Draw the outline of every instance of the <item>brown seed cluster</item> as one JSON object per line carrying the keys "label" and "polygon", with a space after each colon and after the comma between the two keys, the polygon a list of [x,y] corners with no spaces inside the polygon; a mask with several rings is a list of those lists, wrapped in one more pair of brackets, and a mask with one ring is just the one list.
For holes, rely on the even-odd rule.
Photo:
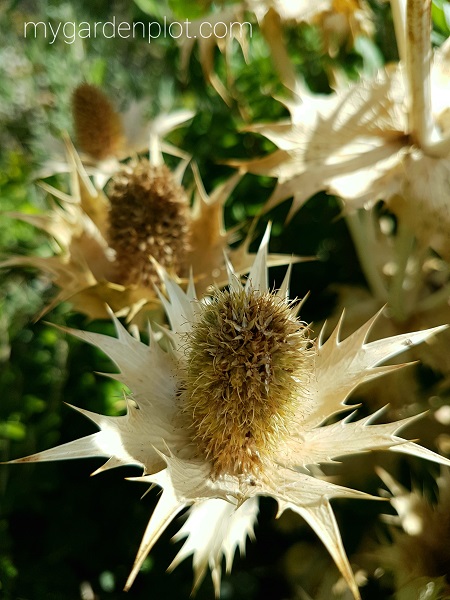
{"label": "brown seed cluster", "polygon": [[95,86],[85,83],[76,88],[72,96],[72,112],[77,143],[82,150],[96,160],[101,160],[113,155],[120,149],[124,142],[124,136],[121,118],[103,92]]}
{"label": "brown seed cluster", "polygon": [[123,167],[113,178],[108,189],[110,204],[109,245],[116,251],[117,281],[125,285],[134,284],[141,286],[149,286],[159,281],[155,267],[151,261],[151,256],[170,272],[183,276],[186,256],[189,249],[190,211],[187,197],[183,188],[175,182],[172,173],[165,165],[155,166],[151,165],[148,160],[142,159],[137,162]]}
{"label": "brown seed cluster", "polygon": [[305,325],[296,319],[292,308],[274,294],[242,289],[242,291],[217,291],[205,309],[202,318],[189,336],[188,350],[187,391],[185,410],[189,415],[198,447],[212,463],[213,477],[225,473],[240,475],[261,474],[262,466],[273,454],[279,443],[289,432],[289,424],[295,417],[311,373],[313,359]]}

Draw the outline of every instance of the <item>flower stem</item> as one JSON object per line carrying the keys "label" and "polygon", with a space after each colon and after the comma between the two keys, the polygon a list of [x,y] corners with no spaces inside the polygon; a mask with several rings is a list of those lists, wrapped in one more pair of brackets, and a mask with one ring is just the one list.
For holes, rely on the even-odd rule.
{"label": "flower stem", "polygon": [[410,120],[409,126],[411,135],[415,143],[426,152],[430,143],[434,127],[431,108],[431,86],[430,82],[431,46],[431,0],[407,0],[406,15],[406,66],[407,78],[409,86]]}
{"label": "flower stem", "polygon": [[387,290],[381,274],[378,269],[375,261],[376,251],[376,244],[375,235],[372,218],[372,212],[361,208],[359,211],[350,213],[346,215],[346,220],[363,273],[374,297],[386,303],[387,298]]}
{"label": "flower stem", "polygon": [[150,134],[149,147],[149,161],[152,166],[161,166],[164,162],[159,137],[155,133],[151,132]]}
{"label": "flower stem", "polygon": [[406,0],[391,0],[391,8],[397,46],[399,57],[401,62],[406,63]]}

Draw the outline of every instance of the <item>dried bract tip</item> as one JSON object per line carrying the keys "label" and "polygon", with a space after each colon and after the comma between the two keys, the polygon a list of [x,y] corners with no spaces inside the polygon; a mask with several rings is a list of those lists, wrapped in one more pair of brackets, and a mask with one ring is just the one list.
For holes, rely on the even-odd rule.
{"label": "dried bract tip", "polygon": [[212,463],[214,477],[224,473],[233,473],[237,475],[256,474],[278,446],[301,408],[302,399],[313,368],[313,357],[305,325],[296,319],[292,308],[272,293],[241,289],[240,291],[217,291],[205,309],[201,319],[188,337],[188,367],[185,411],[189,414],[197,443],[200,449]]}
{"label": "dried bract tip", "polygon": [[171,172],[165,165],[155,166],[151,165],[148,160],[144,159],[126,166],[114,176],[108,190],[110,204],[109,245],[116,251],[117,271],[117,278],[120,283],[150,286],[159,280],[151,257],[168,270],[178,275],[182,274],[185,258],[189,248],[190,216],[188,200],[183,188],[176,183]]}
{"label": "dried bract tip", "polygon": [[116,112],[106,95],[99,88],[84,82],[74,90],[72,97],[72,110],[76,139],[80,148],[96,160],[102,160],[116,153],[124,145],[124,134],[120,115]]}

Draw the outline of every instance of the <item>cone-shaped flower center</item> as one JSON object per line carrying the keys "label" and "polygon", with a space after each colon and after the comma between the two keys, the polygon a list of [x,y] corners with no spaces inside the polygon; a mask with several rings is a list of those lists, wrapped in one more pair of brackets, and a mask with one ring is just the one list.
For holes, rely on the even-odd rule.
{"label": "cone-shaped flower center", "polygon": [[76,139],[80,148],[96,160],[101,160],[113,155],[120,149],[124,142],[124,135],[121,118],[103,92],[93,85],[85,83],[76,88],[72,97],[72,110]]}
{"label": "cone-shaped flower center", "polygon": [[146,159],[126,166],[113,178],[108,191],[110,206],[109,244],[116,251],[117,271],[117,279],[120,283],[147,286],[159,281],[151,257],[168,270],[178,275],[182,274],[186,254],[189,248],[190,216],[188,201],[183,188],[175,182],[170,170],[164,165],[153,166]]}
{"label": "cone-shaped flower center", "polygon": [[186,411],[189,415],[195,438],[200,449],[213,464],[213,477],[227,472],[236,475],[258,473],[267,459],[272,458],[281,440],[287,435],[304,396],[304,389],[309,381],[313,360],[305,325],[296,319],[292,308],[274,294],[242,289],[241,291],[217,291],[205,308],[202,317],[189,336],[188,355]]}

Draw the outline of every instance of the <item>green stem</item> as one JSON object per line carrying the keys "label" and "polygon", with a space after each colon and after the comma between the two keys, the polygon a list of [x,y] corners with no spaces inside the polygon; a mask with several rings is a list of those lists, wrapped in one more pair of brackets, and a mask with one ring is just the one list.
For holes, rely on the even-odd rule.
{"label": "green stem", "polygon": [[432,115],[431,98],[431,83],[430,78],[432,58],[431,35],[432,28],[431,15],[431,0],[391,0],[391,7],[399,56],[401,61],[406,66],[406,92],[409,99],[409,129],[412,139],[423,151],[426,155],[438,158],[446,157],[450,151],[450,134],[441,139],[439,132]]}

